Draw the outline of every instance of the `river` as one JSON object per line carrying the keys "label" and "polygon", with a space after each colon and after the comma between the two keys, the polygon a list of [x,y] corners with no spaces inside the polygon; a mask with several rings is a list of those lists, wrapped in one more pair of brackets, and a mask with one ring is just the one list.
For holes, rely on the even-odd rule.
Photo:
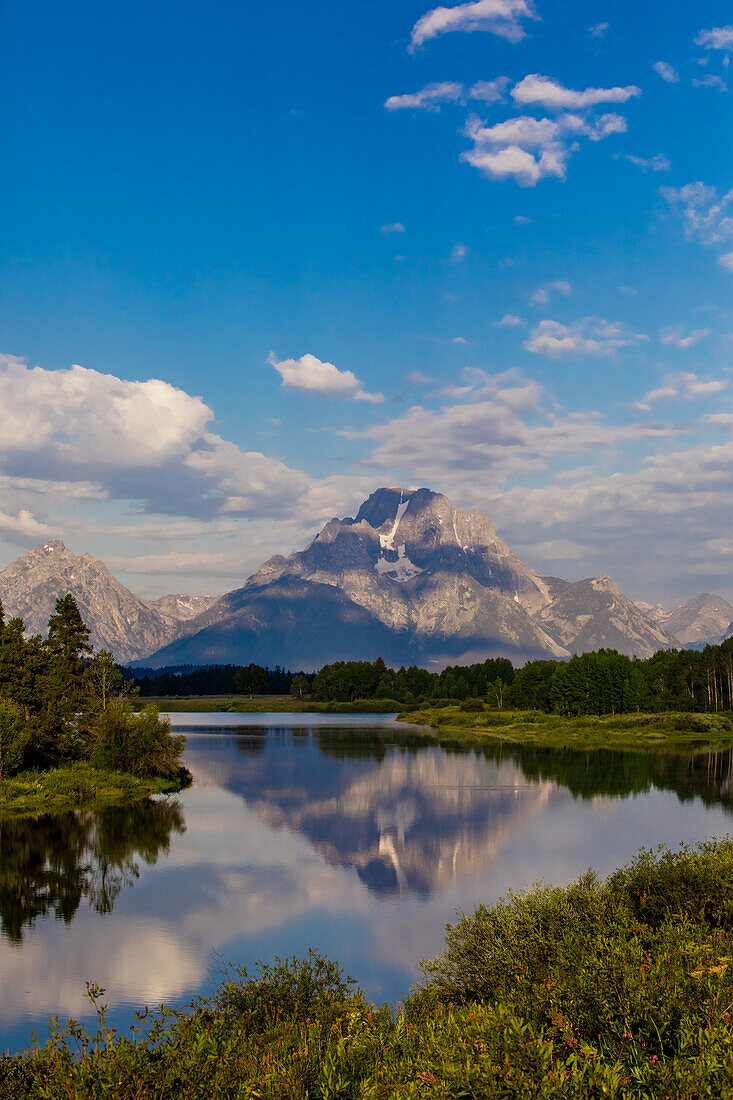
{"label": "river", "polygon": [[645,848],[724,836],[730,829],[733,788],[731,751],[690,756],[463,746],[430,742],[388,716],[188,714],[171,715],[174,729],[187,733],[185,761],[195,777],[193,786],[180,794],[102,813],[64,814],[0,825],[0,1051],[25,1046],[34,1027],[42,1039],[49,1016],[89,1018],[85,980],[105,986],[111,1025],[123,1029],[143,1004],[180,1005],[215,986],[225,961],[243,964],[306,952],[311,946],[338,960],[375,1001],[394,1000],[418,977],[418,959],[439,952],[446,920],[539,880],[562,885],[592,867],[604,876]]}

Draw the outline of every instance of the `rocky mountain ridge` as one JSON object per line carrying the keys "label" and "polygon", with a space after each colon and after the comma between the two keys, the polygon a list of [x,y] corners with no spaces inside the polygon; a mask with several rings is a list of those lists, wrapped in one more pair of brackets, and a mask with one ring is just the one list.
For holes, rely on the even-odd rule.
{"label": "rocky mountain ridge", "polygon": [[419,664],[430,668],[505,654],[519,663],[534,657],[562,658],[576,652],[607,647],[643,657],[665,647],[720,641],[733,619],[733,604],[706,593],[676,609],[632,603],[606,575],[574,582],[543,575],[519,558],[497,534],[488,516],[456,510],[448,498],[427,489],[380,488],[363,503],[354,518],[331,519],[304,550],[271,557],[241,587],[220,597],[171,595],[144,601],[119,582],[101,561],[88,554],[75,555],[56,539],[25,553],[0,573],[0,594],[7,616],[22,615],[29,633],[43,633],[57,597],[71,591],[91,629],[94,646],[111,649],[119,661],[154,666],[223,662],[277,664],[309,669],[334,660],[383,657],[390,664]]}
{"label": "rocky mountain ridge", "polygon": [[606,576],[575,582],[543,576],[511,551],[484,514],[456,510],[448,498],[427,489],[380,488],[364,502],[354,518],[331,519],[305,550],[271,557],[241,588],[227,594],[187,625],[186,633],[145,662],[153,665],[238,660],[287,663],[292,667],[312,668],[333,659],[383,656],[388,662],[436,666],[452,661],[476,660],[502,654],[521,662],[532,657],[563,658],[574,652],[608,646],[644,657],[676,640],[653,622]]}
{"label": "rocky mountain ridge", "polygon": [[44,635],[57,598],[70,592],[78,603],[83,619],[90,628],[92,645],[97,649],[104,648],[112,651],[118,661],[127,662],[146,655],[173,640],[185,622],[204,611],[217,597],[166,596],[154,601],[146,601],[136,596],[116,579],[102,561],[86,553],[75,555],[59,540],[51,540],[22,555],[0,572],[0,595],[6,618],[23,617],[27,633]]}

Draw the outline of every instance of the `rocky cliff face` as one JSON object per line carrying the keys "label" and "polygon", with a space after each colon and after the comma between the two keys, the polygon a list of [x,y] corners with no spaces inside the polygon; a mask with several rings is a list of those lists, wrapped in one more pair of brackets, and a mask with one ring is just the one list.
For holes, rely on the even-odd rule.
{"label": "rocky cliff face", "polygon": [[373,659],[379,654],[395,663],[416,663],[434,667],[449,661],[469,661],[504,653],[518,661],[537,656],[560,657],[603,645],[644,656],[672,642],[667,633],[654,625],[606,576],[574,583],[544,577],[525,563],[498,537],[490,520],[477,511],[467,514],[454,508],[448,498],[425,489],[382,488],[373,493],[353,518],[331,520],[305,550],[271,558],[241,588],[225,596],[188,624],[185,635],[145,662],[156,665],[213,660],[276,661],[307,669],[340,657]]}
{"label": "rocky cliff face", "polygon": [[733,623],[733,605],[721,597],[708,593],[703,593],[670,610],[661,604],[651,605],[644,603],[636,604],[650,621],[673,637],[680,646],[689,647],[702,647],[709,644],[717,644],[730,634]]}
{"label": "rocky cliff face", "polygon": [[[169,642],[178,632],[181,622],[202,610],[204,605],[196,605],[196,597],[166,597],[149,603],[136,596],[113,576],[102,561],[88,554],[74,555],[60,540],[51,540],[22,555],[0,573],[0,596],[7,619],[18,616],[23,618],[27,633],[44,635],[57,598],[70,592],[75,597],[85,623],[90,627],[93,647],[110,649],[119,661],[127,662],[143,656]],[[206,602],[216,597],[201,597]]]}

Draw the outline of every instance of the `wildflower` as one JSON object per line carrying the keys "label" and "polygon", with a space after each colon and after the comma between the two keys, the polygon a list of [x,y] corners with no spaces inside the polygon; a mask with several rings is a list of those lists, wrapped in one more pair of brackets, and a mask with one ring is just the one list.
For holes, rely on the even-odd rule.
{"label": "wildflower", "polygon": [[632,1038],[631,1034],[629,1032],[625,1031],[623,1032],[622,1038],[627,1040],[631,1040]]}
{"label": "wildflower", "polygon": [[723,1019],[727,1021],[731,1020],[731,1016],[730,1012],[726,1011],[723,1015]]}
{"label": "wildflower", "polygon": [[659,1060],[657,1055],[655,1054],[651,1056],[649,1060],[651,1064],[656,1064]]}

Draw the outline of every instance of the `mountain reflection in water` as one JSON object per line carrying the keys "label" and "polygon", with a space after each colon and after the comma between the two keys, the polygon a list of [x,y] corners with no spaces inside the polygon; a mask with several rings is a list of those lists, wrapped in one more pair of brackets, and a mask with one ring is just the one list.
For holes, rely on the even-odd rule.
{"label": "mountain reflection in water", "polygon": [[[237,737],[238,760],[228,763],[226,775],[209,776],[229,791],[242,797],[264,824],[301,833],[332,866],[353,867],[368,889],[380,895],[412,893],[426,896],[464,876],[475,876],[487,868],[515,830],[552,803],[572,797],[592,799],[643,793],[653,788],[673,791],[683,800],[699,797],[708,805],[733,803],[733,750],[694,755],[540,749],[522,746],[426,744],[425,740],[407,737],[389,745],[354,730],[313,730],[320,753],[317,767],[302,768],[297,753],[266,752],[268,731],[254,729]],[[292,736],[294,746],[307,732],[282,728],[269,730],[269,736]],[[356,771],[343,765],[359,761],[363,766]]]}
{"label": "mountain reflection in water", "polygon": [[86,1019],[85,980],[95,980],[105,987],[111,1025],[124,1028],[142,1003],[179,1005],[212,988],[212,954],[239,964],[317,949],[338,960],[377,1001],[403,994],[416,977],[418,960],[441,950],[445,921],[540,879],[561,885],[594,866],[602,877],[633,857],[639,848],[722,836],[728,831],[733,793],[733,751],[663,755],[568,751],[434,741],[378,716],[344,717],[230,715],[225,729],[213,726],[223,715],[175,715],[175,727],[190,734],[184,761],[194,774],[194,786],[174,797],[96,813],[62,814],[0,824],[0,1050],[19,1047],[54,1014]]}

